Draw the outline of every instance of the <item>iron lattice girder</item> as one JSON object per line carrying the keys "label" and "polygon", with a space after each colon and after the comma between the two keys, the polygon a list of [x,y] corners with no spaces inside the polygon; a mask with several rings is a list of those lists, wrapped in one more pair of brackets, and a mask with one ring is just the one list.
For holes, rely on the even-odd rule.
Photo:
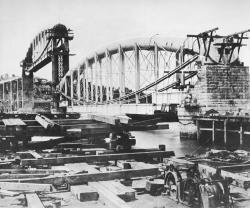
{"label": "iron lattice girder", "polygon": [[[169,56],[168,59],[171,58],[173,53],[182,53],[183,50],[182,45],[182,41],[174,42],[170,44],[166,44],[166,38],[164,43],[160,43],[158,40],[151,44],[150,40],[139,41],[135,43],[134,41],[129,41],[126,43],[118,44],[107,47],[103,50],[99,50],[92,55],[87,57],[83,63],[75,70],[81,70],[80,74],[81,78],[76,82],[86,82],[85,86],[87,89],[83,91],[88,92],[86,96],[81,93],[77,93],[80,95],[75,100],[74,96],[69,97],[62,91],[62,95],[66,97],[70,100],[86,101],[95,100],[95,103],[104,102],[111,102],[116,101],[115,96],[117,89],[121,92],[118,85],[113,82],[117,79],[120,83],[121,73],[123,73],[123,79],[125,79],[125,94],[123,94],[126,97],[132,95],[140,96],[138,94],[160,83],[165,79],[156,84],[153,82],[159,78],[159,69],[167,67],[172,68],[176,66],[176,61],[173,66],[166,65],[166,59],[162,56]],[[139,74],[135,74],[134,78],[128,82],[128,77],[133,73],[129,71],[129,67],[135,67],[135,66],[139,67],[137,71],[139,71]],[[147,84],[143,83],[143,78],[147,77],[148,66],[151,74],[149,76],[151,80],[146,80]],[[104,76],[106,72],[111,76],[107,76],[100,84],[100,75]],[[60,89],[65,83],[66,79],[63,78],[60,84]],[[96,69],[97,61],[100,65],[102,71]],[[140,75],[141,83],[138,87],[138,78],[135,77]],[[130,88],[132,87],[131,81],[135,86],[135,92]],[[122,94],[118,94],[120,97],[119,102],[123,98]],[[196,55],[190,53],[190,51],[185,51],[186,54]],[[110,86],[110,79],[113,80]],[[124,72],[121,71],[124,66]],[[102,90],[100,94],[99,89],[103,89]],[[177,59],[178,56],[173,56]],[[132,54],[128,53],[132,51]],[[159,55],[155,55],[156,52]],[[134,60],[131,60],[133,56]],[[142,87],[146,85],[146,88]],[[144,89],[141,92],[140,89]],[[162,72],[164,75],[164,70]],[[159,65],[163,64],[163,66]]]}
{"label": "iron lattice girder", "polygon": [[[27,72],[32,73],[37,71],[52,61],[52,56],[63,55],[69,55],[68,41],[73,39],[73,34],[70,29],[67,29],[64,25],[58,24],[53,27],[53,28],[41,31],[34,39],[30,45],[30,46],[25,58],[21,63],[21,67],[23,67]],[[60,47],[58,44],[61,43]],[[34,60],[32,59],[37,58]]]}
{"label": "iron lattice girder", "polygon": [[[141,89],[134,92],[130,93],[125,96],[119,98],[118,100],[124,99],[135,94],[138,94],[158,84],[166,79],[170,77],[184,68],[188,65],[195,61],[199,56],[197,55],[195,56],[194,56],[190,59],[185,62],[181,65],[177,67],[173,70],[167,74],[150,84],[142,88]],[[115,101],[117,100],[112,100]]]}
{"label": "iron lattice girder", "polygon": [[123,52],[132,51],[134,50],[136,45],[140,47],[143,50],[149,50],[153,51],[155,49],[155,45],[159,46],[158,50],[164,50],[175,53],[180,50],[181,47],[183,43],[183,39],[176,40],[178,39],[170,39],[164,38],[154,41],[150,40],[151,38],[144,38],[140,39],[133,39],[118,43],[115,43],[109,46],[99,50],[88,56],[87,55],[87,60],[89,64],[93,64],[95,61],[95,57],[99,58],[97,59],[102,59],[106,57],[107,56],[107,52],[108,50],[108,55],[111,56],[119,53],[119,47],[121,48]]}

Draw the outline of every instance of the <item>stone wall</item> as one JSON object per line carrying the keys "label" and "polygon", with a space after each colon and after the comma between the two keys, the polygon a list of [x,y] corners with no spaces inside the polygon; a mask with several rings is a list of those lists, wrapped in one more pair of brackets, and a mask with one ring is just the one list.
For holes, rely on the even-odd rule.
{"label": "stone wall", "polygon": [[182,102],[178,110],[178,116],[181,124],[180,131],[180,138],[187,139],[194,139],[197,137],[196,134],[197,129],[195,125],[192,121],[192,116],[200,114],[205,114],[209,110],[213,109],[217,111],[221,114],[228,112],[234,115],[245,115],[245,113],[250,114],[250,78],[249,67],[237,66],[238,67],[215,65],[206,65],[201,67],[198,71],[197,78],[197,82],[194,87],[187,92],[186,97]]}
{"label": "stone wall", "polygon": [[198,78],[197,85],[196,83],[195,88],[190,91],[193,97],[197,98],[198,104],[202,106],[202,113],[204,113],[208,110],[213,109],[217,111],[222,114],[229,112],[237,113],[241,108],[241,113],[250,112],[250,82],[249,67],[240,66],[234,67],[230,66],[210,65],[200,67],[198,74],[197,73]]}

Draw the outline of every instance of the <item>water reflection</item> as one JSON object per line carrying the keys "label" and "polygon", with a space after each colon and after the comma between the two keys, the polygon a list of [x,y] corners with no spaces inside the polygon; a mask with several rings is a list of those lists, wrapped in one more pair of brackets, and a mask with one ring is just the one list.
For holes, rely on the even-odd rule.
{"label": "water reflection", "polygon": [[205,148],[200,146],[195,140],[180,140],[179,134],[180,128],[179,123],[175,122],[177,123],[169,123],[169,129],[161,130],[140,131],[132,132],[132,135],[135,136],[136,140],[136,144],[135,148],[158,148],[159,144],[163,144],[166,145],[166,150],[170,150],[175,152],[176,156],[184,156],[187,154],[199,154],[204,152]]}

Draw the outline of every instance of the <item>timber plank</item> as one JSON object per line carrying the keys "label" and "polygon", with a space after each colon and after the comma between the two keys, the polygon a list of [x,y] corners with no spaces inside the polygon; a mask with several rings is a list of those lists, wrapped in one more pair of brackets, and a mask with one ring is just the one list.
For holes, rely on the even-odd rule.
{"label": "timber plank", "polygon": [[51,129],[55,127],[58,127],[58,124],[57,124],[53,121],[46,117],[42,115],[36,115],[35,120],[42,126],[44,127],[42,128],[48,129],[50,128]]}
{"label": "timber plank", "polygon": [[113,180],[118,179],[128,179],[136,177],[154,176],[159,174],[159,169],[157,168],[148,168],[144,169],[134,169],[114,171],[107,172],[93,173],[75,174],[69,175],[51,176],[43,178],[24,179],[20,179],[4,180],[7,182],[11,182],[30,183],[46,184],[61,185],[67,183],[71,185],[78,185],[85,184],[89,182]]}
{"label": "timber plank", "polygon": [[239,164],[235,165],[234,163],[234,165],[224,166],[219,166],[220,169],[231,171],[240,171],[250,169],[250,164]]}
{"label": "timber plank", "polygon": [[49,174],[0,174],[0,181],[3,179],[17,179],[28,178],[32,178],[45,177],[49,176]]}
{"label": "timber plank", "polygon": [[152,157],[152,158],[157,157],[167,157],[174,156],[174,152],[172,151],[155,151],[153,152],[147,152],[127,153],[110,154],[96,155],[80,156],[64,157],[51,158],[35,159],[25,159],[21,160],[22,165],[26,166],[39,165],[59,165],[67,163],[74,163],[85,162],[89,163],[92,162],[103,162],[115,160],[139,159],[145,159]]}
{"label": "timber plank", "polygon": [[107,123],[113,125],[119,125],[120,123],[120,119],[114,116],[102,115],[98,114],[100,115],[94,114],[89,114],[87,115],[89,119],[91,119],[102,122]]}
{"label": "timber plank", "polygon": [[68,171],[64,170],[59,170],[43,169],[0,169],[0,174],[5,173],[22,174],[50,174],[61,173],[65,173]]}
{"label": "timber plank", "polygon": [[21,120],[22,119],[17,118],[13,118],[11,119],[2,119],[3,122],[5,126],[25,126],[28,125]]}
{"label": "timber plank", "polygon": [[43,192],[50,192],[53,188],[51,184],[43,184],[31,183],[27,183],[9,182],[0,182],[0,189],[3,189],[11,191],[26,191]]}
{"label": "timber plank", "polygon": [[99,173],[100,171],[95,168],[97,166],[93,165],[90,165],[86,163],[71,163],[69,164],[65,164],[66,168],[69,170],[77,173],[78,172],[87,171],[89,173]]}
{"label": "timber plank", "polygon": [[40,199],[36,193],[29,193],[31,194],[26,194],[26,197],[28,208],[45,208]]}
{"label": "timber plank", "polygon": [[99,195],[96,190],[92,187],[87,185],[78,185],[74,186],[71,186],[71,192],[78,200],[82,202],[89,201],[97,201],[99,197]]}
{"label": "timber plank", "polygon": [[119,182],[117,181],[100,181],[99,183],[106,187],[108,189],[116,195],[118,196],[125,201],[131,201],[135,200],[135,190],[129,187],[125,186]]}
{"label": "timber plank", "polygon": [[12,197],[17,196],[21,193],[9,191],[2,189],[0,189],[0,195],[5,196],[11,196]]}
{"label": "timber plank", "polygon": [[98,192],[100,196],[100,199],[106,203],[108,207],[117,208],[130,208],[130,206],[120,198],[104,186],[98,182],[92,182],[88,184],[98,191]]}

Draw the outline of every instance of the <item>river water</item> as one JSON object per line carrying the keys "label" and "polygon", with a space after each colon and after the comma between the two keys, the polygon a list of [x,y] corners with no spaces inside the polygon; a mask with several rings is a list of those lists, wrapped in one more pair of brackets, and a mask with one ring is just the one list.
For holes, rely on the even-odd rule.
{"label": "river water", "polygon": [[168,123],[169,125],[169,129],[157,130],[141,131],[137,131],[131,132],[133,136],[135,136],[136,141],[136,145],[135,148],[158,148],[159,144],[163,144],[166,145],[166,151],[174,151],[176,156],[184,156],[187,154],[191,155],[192,154],[200,154],[205,152],[205,147],[201,147],[197,142],[196,140],[188,140],[180,139],[179,133],[180,129],[179,123],[178,122],[174,122],[172,123]]}

